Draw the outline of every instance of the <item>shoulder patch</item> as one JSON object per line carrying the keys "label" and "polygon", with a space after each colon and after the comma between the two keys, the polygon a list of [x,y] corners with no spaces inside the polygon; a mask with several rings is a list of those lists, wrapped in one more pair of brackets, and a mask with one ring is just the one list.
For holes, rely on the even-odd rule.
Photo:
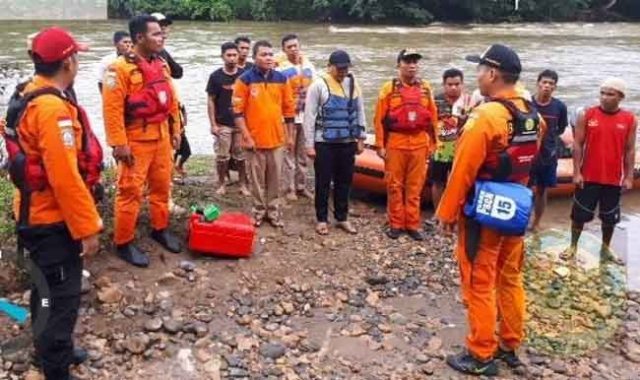
{"label": "shoulder patch", "polygon": [[112,89],[116,87],[117,82],[116,78],[117,74],[114,70],[110,69],[105,72],[105,74],[103,80],[104,85],[109,88]]}
{"label": "shoulder patch", "polygon": [[73,121],[68,117],[60,117],[58,120],[58,126],[60,130],[61,138],[64,146],[70,148],[75,147],[75,134],[73,128]]}

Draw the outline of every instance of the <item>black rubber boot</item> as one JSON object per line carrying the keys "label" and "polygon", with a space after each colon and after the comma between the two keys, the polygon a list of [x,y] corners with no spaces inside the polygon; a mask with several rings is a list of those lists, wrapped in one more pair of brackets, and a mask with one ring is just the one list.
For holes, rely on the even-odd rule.
{"label": "black rubber boot", "polygon": [[168,251],[172,253],[177,253],[175,254],[181,253],[182,249],[182,245],[179,239],[165,229],[161,230],[153,230],[150,237],[161,245]]}
{"label": "black rubber boot", "polygon": [[120,245],[119,244],[116,248],[117,255],[122,259],[127,262],[135,266],[145,268],[149,266],[149,259],[147,254],[139,249],[131,243]]}

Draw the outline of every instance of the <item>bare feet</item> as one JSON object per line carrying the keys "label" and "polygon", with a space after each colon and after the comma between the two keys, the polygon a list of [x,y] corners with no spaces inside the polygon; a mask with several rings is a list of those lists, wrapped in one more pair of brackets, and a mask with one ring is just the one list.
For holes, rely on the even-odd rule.
{"label": "bare feet", "polygon": [[559,259],[566,261],[575,258],[577,251],[577,247],[571,246],[561,253],[559,257],[561,258]]}
{"label": "bare feet", "polygon": [[226,189],[225,185],[221,185],[216,191],[216,195],[225,195],[226,193]]}
{"label": "bare feet", "polygon": [[313,193],[306,189],[302,189],[297,191],[297,196],[300,197],[310,199],[314,199],[314,197]]}
{"label": "bare feet", "polygon": [[295,192],[290,192],[292,191],[286,193],[285,198],[287,201],[291,201],[291,202],[299,200]]}
{"label": "bare feet", "polygon": [[241,183],[239,190],[242,196],[243,196],[247,197],[251,195],[249,190],[247,189],[246,185],[242,184]]}
{"label": "bare feet", "polygon": [[315,230],[317,234],[322,235],[328,235],[329,232],[328,225],[326,222],[320,222],[316,224],[316,226]]}
{"label": "bare feet", "polygon": [[343,230],[348,233],[353,235],[357,234],[357,231],[355,227],[348,221],[342,221],[344,222],[339,222],[337,223],[337,227]]}

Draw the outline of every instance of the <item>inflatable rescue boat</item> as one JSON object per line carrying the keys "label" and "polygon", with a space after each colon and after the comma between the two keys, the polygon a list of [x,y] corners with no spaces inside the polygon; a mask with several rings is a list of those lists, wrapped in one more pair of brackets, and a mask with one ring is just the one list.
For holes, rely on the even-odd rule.
{"label": "inflatable rescue boat", "polygon": [[[360,155],[356,156],[355,168],[353,180],[353,189],[378,194],[386,194],[386,186],[384,172],[384,161],[377,154],[374,145],[375,135],[368,134],[365,146],[365,151]],[[558,181],[557,187],[549,189],[549,195],[553,197],[564,197],[571,196],[574,190],[573,179],[573,163],[572,158],[560,158],[558,161],[557,173]],[[634,170],[634,190],[640,188],[640,164],[637,162]],[[566,146],[571,146],[573,139],[569,128],[566,133],[561,137]],[[423,201],[430,201],[430,186],[425,186],[423,193]],[[638,150],[636,156],[640,157],[640,150]]]}

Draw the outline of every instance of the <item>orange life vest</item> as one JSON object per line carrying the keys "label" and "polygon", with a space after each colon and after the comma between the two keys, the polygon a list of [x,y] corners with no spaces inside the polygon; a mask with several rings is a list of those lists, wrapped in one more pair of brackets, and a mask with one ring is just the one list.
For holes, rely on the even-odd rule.
{"label": "orange life vest", "polygon": [[165,64],[163,60],[157,57],[153,58],[149,61],[137,56],[126,58],[132,60],[138,67],[143,77],[144,85],[142,89],[128,96],[126,100],[126,118],[130,120],[133,119],[142,119],[147,123],[160,123],[165,121],[169,118],[170,112],[170,106],[173,100],[172,90],[165,73]]}
{"label": "orange life vest", "polygon": [[[77,158],[79,171],[84,181],[92,191],[95,197],[99,197],[101,172],[103,168],[103,151],[99,141],[93,132],[85,110],[72,99],[64,94],[58,89],[51,87],[46,87],[26,93],[23,93],[28,81],[17,86],[9,102],[6,118],[6,126],[3,134],[9,159],[9,173],[12,181],[27,200],[30,193],[44,190],[49,184],[44,165],[40,157],[26,154],[21,144],[18,129],[20,122],[29,103],[38,97],[44,95],[53,95],[73,105],[78,110],[78,116],[82,129],[82,146]],[[27,215],[21,215],[22,220]]]}
{"label": "orange life vest", "polygon": [[384,120],[384,125],[387,131],[411,134],[427,131],[433,127],[432,122],[432,116],[430,111],[425,104],[424,100],[430,98],[429,91],[420,83],[415,85],[407,86],[402,85],[398,79],[394,79],[392,83],[393,91],[390,95],[389,100],[389,110]]}

